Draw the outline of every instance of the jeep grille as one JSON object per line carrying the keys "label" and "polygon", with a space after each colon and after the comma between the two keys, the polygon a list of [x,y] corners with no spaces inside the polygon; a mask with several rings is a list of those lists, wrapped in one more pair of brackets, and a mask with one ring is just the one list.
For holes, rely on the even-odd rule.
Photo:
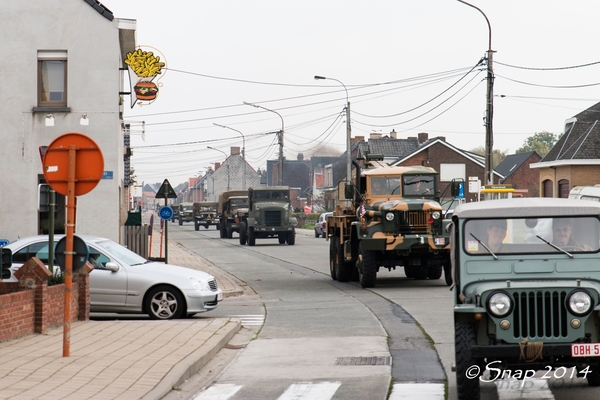
{"label": "jeep grille", "polygon": [[514,334],[515,338],[555,338],[566,337],[568,334],[568,326],[566,304],[566,300],[567,292],[560,290],[545,290],[541,291],[526,291],[513,293],[513,297],[515,302],[514,313]]}
{"label": "jeep grille", "polygon": [[424,211],[402,211],[397,214],[396,223],[396,227],[399,233],[405,234],[403,233],[413,234],[417,233],[424,234],[428,234],[428,225],[427,221],[429,216],[428,212]]}
{"label": "jeep grille", "polygon": [[265,211],[265,225],[268,226],[281,226],[281,222],[282,220],[281,215],[281,211],[275,210],[277,211]]}

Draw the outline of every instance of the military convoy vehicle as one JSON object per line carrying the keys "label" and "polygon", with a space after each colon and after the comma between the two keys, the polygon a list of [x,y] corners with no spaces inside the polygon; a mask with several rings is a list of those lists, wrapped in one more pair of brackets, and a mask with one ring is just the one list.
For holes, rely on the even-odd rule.
{"label": "military convoy vehicle", "polygon": [[232,239],[233,232],[239,232],[240,226],[240,222],[246,219],[248,215],[248,190],[234,190],[224,192],[219,195],[218,210],[218,214],[220,222],[220,237]]}
{"label": "military convoy vehicle", "polygon": [[173,223],[179,220],[179,214],[180,206],[178,203],[174,203],[170,205],[172,209],[173,213],[171,218],[171,222]]}
{"label": "military convoy vehicle", "polygon": [[193,222],[194,220],[193,209],[193,203],[181,203],[179,206],[179,210],[178,219],[179,225],[183,225],[183,222]]}
{"label": "military convoy vehicle", "polygon": [[352,162],[356,169],[356,181],[352,183],[341,182],[338,186],[338,203],[333,213],[327,220],[327,235],[330,242],[330,272],[332,279],[342,282],[358,280],[363,288],[375,287],[377,274],[381,267],[393,270],[403,266],[406,277],[417,279],[439,279],[444,270],[447,284],[451,285],[450,270],[450,250],[449,235],[445,228],[450,221],[444,221],[437,188],[437,172],[432,168],[421,166],[393,167],[383,161],[383,156],[371,155],[365,159],[362,168],[358,162]]}
{"label": "military convoy vehicle", "polygon": [[512,198],[461,204],[455,208],[450,229],[452,248],[455,345],[455,365],[458,399],[468,400],[480,398],[480,381],[493,382],[505,378],[521,379],[506,383],[519,382],[518,388],[523,388],[537,371],[545,371],[541,379],[558,378],[557,383],[563,379],[585,378],[590,386],[600,386],[600,203],[560,198]]}
{"label": "military convoy vehicle", "polygon": [[254,247],[257,238],[277,238],[280,244],[295,245],[295,227],[297,223],[296,218],[292,216],[292,209],[290,201],[290,191],[288,186],[268,186],[264,187],[252,187],[248,189],[249,207],[247,219],[240,221],[239,236],[240,244],[247,244]]}
{"label": "military convoy vehicle", "polygon": [[198,231],[200,226],[204,226],[206,230],[213,224],[218,230],[220,225],[217,210],[218,202],[194,202],[193,205],[193,210],[194,222],[195,230]]}

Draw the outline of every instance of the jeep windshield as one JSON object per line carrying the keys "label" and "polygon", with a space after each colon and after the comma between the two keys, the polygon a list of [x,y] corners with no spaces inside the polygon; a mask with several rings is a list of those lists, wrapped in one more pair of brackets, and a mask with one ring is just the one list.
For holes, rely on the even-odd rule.
{"label": "jeep windshield", "polygon": [[486,219],[471,219],[466,221],[464,227],[463,245],[465,252],[474,255],[491,255],[495,257],[499,255],[510,254],[563,253],[569,256],[573,253],[592,253],[600,251],[600,218],[593,216],[581,217],[528,218]]}

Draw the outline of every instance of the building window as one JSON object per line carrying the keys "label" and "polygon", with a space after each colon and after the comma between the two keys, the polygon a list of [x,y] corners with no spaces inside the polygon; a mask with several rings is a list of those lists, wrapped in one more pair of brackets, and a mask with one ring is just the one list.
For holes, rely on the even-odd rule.
{"label": "building window", "polygon": [[67,51],[38,51],[38,107],[67,107]]}

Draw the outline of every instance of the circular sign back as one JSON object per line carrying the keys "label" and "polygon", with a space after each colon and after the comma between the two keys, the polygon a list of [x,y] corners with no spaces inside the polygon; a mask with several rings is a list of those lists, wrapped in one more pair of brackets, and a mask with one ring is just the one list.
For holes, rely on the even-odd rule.
{"label": "circular sign back", "polygon": [[57,192],[66,196],[68,195],[69,165],[70,155],[72,150],[74,153],[75,171],[73,176],[75,186],[74,195],[77,196],[85,194],[95,188],[102,178],[104,171],[104,162],[103,155],[99,147],[95,141],[89,137],[80,133],[72,132],[61,135],[56,138],[48,147],[43,158],[43,170],[44,176],[48,184]]}
{"label": "circular sign back", "polygon": [[[83,267],[88,260],[89,256],[89,248],[83,239],[75,235],[73,237],[73,247],[72,266],[72,270],[75,271]],[[67,235],[58,241],[55,248],[55,257],[58,264],[63,272],[66,268],[66,247]]]}

